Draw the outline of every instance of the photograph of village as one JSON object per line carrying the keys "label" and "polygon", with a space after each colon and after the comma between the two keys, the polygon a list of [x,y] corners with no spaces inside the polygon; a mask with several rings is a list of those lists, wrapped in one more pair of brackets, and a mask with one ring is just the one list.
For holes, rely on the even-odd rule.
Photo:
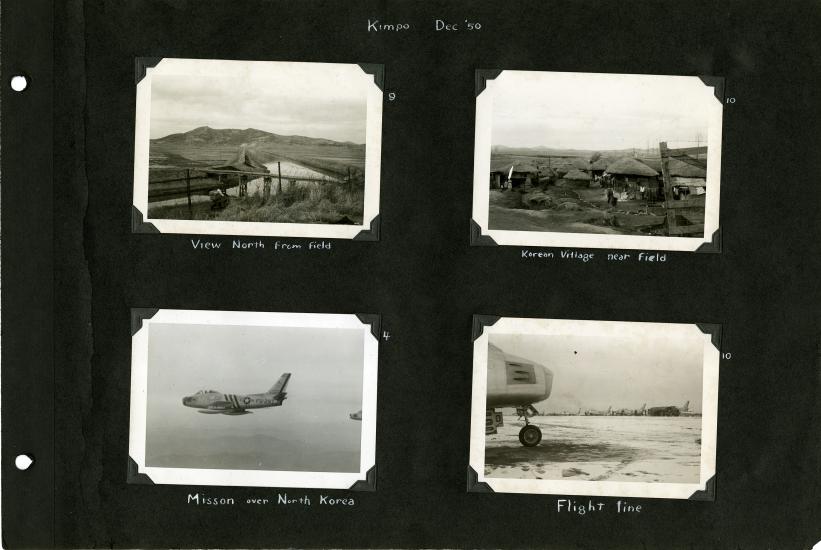
{"label": "photograph of village", "polygon": [[[573,494],[579,488],[586,494],[604,494],[627,483],[636,496],[646,489],[647,495],[663,493],[669,484],[692,491],[703,483],[703,466],[711,461],[715,415],[712,405],[716,389],[711,369],[717,352],[696,325],[554,320],[523,320],[503,319],[501,328],[494,326],[486,338],[483,361],[486,384],[483,390],[484,415],[474,406],[474,427],[484,431],[474,433],[483,455],[482,471],[485,481],[501,482],[494,489],[508,488],[518,492],[563,492]],[[614,496],[631,496],[618,491]],[[563,484],[573,483],[573,490]]]}
{"label": "photograph of village", "polygon": [[182,220],[199,222],[200,227],[211,222],[233,222],[265,224],[367,225],[366,194],[377,195],[378,170],[368,169],[369,154],[379,156],[378,133],[380,123],[368,119],[373,113],[373,77],[358,66],[338,64],[165,59],[147,75],[147,119],[138,128],[135,176],[135,207],[145,203],[144,218],[152,220]]}
{"label": "photograph of village", "polygon": [[[474,188],[482,187],[488,231],[507,231],[675,238],[709,238],[717,223],[718,179],[720,144],[720,122],[716,128],[715,115],[721,108],[711,89],[696,77],[507,71],[487,84],[492,98],[491,113],[484,115],[489,125],[489,159],[477,157],[477,168],[485,173],[476,175]],[[482,116],[477,112],[477,146]]]}

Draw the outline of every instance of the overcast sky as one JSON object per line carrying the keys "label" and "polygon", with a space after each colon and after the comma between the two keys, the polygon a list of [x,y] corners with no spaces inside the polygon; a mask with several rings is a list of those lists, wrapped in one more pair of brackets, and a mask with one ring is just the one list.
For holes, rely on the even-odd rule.
{"label": "overcast sky", "polygon": [[559,412],[565,410],[576,412],[579,408],[605,410],[609,407],[638,409],[646,402],[647,407],[675,405],[680,406],[689,399],[691,410],[700,411],[701,405],[703,353],[704,340],[701,334],[693,331],[691,327],[670,326],[652,337],[644,336],[592,337],[567,334],[561,336],[489,334],[489,342],[499,347],[503,352],[536,362],[549,368],[554,374],[551,398],[536,405],[539,410]]}
{"label": "overcast sky", "polygon": [[[283,465],[283,469],[334,470],[334,465],[325,459],[335,453],[346,452],[346,465],[354,458],[357,468],[362,423],[350,419],[349,414],[362,408],[364,347],[363,330],[346,329],[170,324],[150,323],[149,328],[147,406],[147,456],[235,453],[238,440],[251,453],[257,453]],[[204,390],[238,394],[263,393],[269,390],[284,372],[293,373],[286,390],[288,395],[283,406],[253,410],[251,415],[237,416],[200,414],[197,409],[182,406],[182,397]],[[277,446],[275,459],[271,441]]]}
{"label": "overcast sky", "polygon": [[361,144],[365,142],[368,81],[360,66],[346,64],[245,62],[241,61],[189,60],[198,69],[190,74],[156,74],[152,75],[150,137],[154,139],[204,126],[221,129],[240,129],[253,128],[283,135],[299,135]]}
{"label": "overcast sky", "polygon": [[674,147],[696,146],[698,138],[701,146],[706,145],[709,106],[716,101],[712,88],[706,86],[696,77],[519,71],[504,71],[493,83],[492,145],[531,147],[537,146],[597,150],[656,147],[661,140]]}

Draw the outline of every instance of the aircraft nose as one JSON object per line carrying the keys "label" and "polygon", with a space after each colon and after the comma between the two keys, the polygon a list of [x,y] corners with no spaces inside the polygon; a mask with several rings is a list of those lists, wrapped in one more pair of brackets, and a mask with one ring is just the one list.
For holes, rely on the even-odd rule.
{"label": "aircraft nose", "polygon": [[544,395],[544,399],[547,399],[550,395],[552,391],[553,373],[548,367],[542,366],[543,371],[545,379],[544,389],[545,391]]}

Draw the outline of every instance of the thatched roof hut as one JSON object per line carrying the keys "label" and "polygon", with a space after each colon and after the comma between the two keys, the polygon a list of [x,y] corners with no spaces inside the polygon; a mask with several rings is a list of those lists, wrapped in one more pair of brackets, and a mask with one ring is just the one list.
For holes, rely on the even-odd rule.
{"label": "thatched roof hut", "polygon": [[693,162],[684,161],[677,158],[670,158],[668,162],[668,168],[670,175],[674,177],[695,178],[706,178],[706,166],[702,166],[703,163],[693,160]]}
{"label": "thatched roof hut", "polygon": [[607,165],[606,171],[611,174],[615,175],[630,176],[635,176],[654,177],[660,175],[657,171],[651,168],[646,164],[634,158],[628,157],[623,157]]}
{"label": "thatched roof hut", "polygon": [[590,165],[590,169],[595,172],[596,171],[605,171],[608,165],[611,161],[611,159],[604,158],[600,158],[594,162]]}
{"label": "thatched roof hut", "polygon": [[574,169],[564,175],[563,179],[569,180],[584,181],[590,181],[592,176],[588,173],[578,169]]}
{"label": "thatched roof hut", "polygon": [[491,173],[500,173],[506,176],[511,173],[511,167],[513,174],[528,174],[535,173],[539,170],[533,164],[519,162],[511,163],[506,163],[491,169]]}
{"label": "thatched roof hut", "polygon": [[[672,177],[700,178],[706,178],[706,163],[702,160],[690,158],[677,157],[672,157],[668,159],[668,169]],[[641,158],[640,161],[660,174],[662,170],[660,158]]]}

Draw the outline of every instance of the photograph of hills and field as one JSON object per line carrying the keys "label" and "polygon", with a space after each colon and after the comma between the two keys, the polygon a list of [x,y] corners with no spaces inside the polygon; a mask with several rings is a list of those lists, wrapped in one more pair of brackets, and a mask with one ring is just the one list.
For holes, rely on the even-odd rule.
{"label": "photograph of hills and field", "polygon": [[486,230],[582,234],[602,236],[667,237],[708,240],[717,226],[721,102],[716,99],[713,88],[697,77],[504,71],[496,78],[486,83],[492,99],[491,113],[477,114],[477,148],[481,122],[486,120],[489,140],[481,144],[488,148],[489,158],[477,159],[475,185],[486,199]]}
{"label": "photograph of hills and field", "polygon": [[377,183],[368,167],[369,155],[379,155],[379,121],[368,120],[373,114],[374,78],[357,65],[342,64],[165,59],[147,72],[147,115],[140,125],[140,108],[138,104],[137,151],[135,173],[135,204],[147,220],[181,220],[203,222],[237,222],[269,224],[367,225],[366,196]]}

